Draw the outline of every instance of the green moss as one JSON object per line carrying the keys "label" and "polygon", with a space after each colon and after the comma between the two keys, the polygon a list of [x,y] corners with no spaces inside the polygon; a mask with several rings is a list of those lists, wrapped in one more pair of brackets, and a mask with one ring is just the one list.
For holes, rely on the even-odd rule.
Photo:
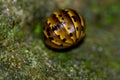
{"label": "green moss", "polygon": [[35,29],[34,32],[35,34],[40,35],[42,32],[42,25],[41,24],[37,24]]}
{"label": "green moss", "polygon": [[[62,4],[62,0],[60,2],[55,0],[50,1],[48,0],[44,0],[40,2],[39,0],[32,0],[20,1],[16,0],[10,1],[9,0],[5,1],[1,0],[3,1],[0,1],[0,75],[0,79],[3,80],[3,79],[8,80],[43,80],[53,80],[51,79],[60,80],[118,80],[120,79],[119,74],[120,70],[119,60],[120,62],[119,53],[120,53],[119,48],[120,42],[119,38],[120,30],[119,24],[120,26],[119,19],[120,15],[119,14],[119,5],[116,0],[114,3],[110,3],[109,0],[105,1],[107,5],[100,6],[100,1],[93,0],[91,1],[83,1],[83,4],[79,1],[68,1],[64,2],[63,0],[64,5],[59,3],[61,2]],[[44,43],[43,41],[42,32],[42,28],[44,24],[45,19],[53,10],[59,8],[64,7],[67,6],[70,8],[74,8],[77,10],[84,8],[83,13],[87,14],[86,21],[86,25],[87,32],[85,40],[82,44],[77,47],[76,48],[65,51],[55,51],[47,48]],[[58,4],[60,5],[55,5]]]}

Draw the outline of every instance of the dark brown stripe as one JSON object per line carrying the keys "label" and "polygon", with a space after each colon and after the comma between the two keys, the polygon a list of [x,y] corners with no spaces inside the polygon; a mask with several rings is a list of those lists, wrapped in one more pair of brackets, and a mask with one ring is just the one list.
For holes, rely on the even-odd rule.
{"label": "dark brown stripe", "polygon": [[[57,25],[52,27],[52,31],[54,32],[54,30],[57,30],[61,29],[61,31],[63,27],[65,27],[62,22],[60,22],[58,18],[57,19],[56,14],[52,14],[52,18],[58,23],[55,24]],[[58,36],[55,32],[55,36],[59,37],[57,38],[59,39],[64,43],[66,43],[66,42],[65,41],[67,40],[62,40],[59,34]],[[67,32],[66,29],[64,29],[65,31],[63,32]],[[68,44],[69,44],[71,43],[67,43]],[[67,36],[67,35],[66,34],[66,36]],[[71,40],[72,40],[72,39],[71,38]],[[55,44],[55,43],[54,42],[54,44]]]}
{"label": "dark brown stripe", "polygon": [[[55,14],[52,14],[53,19],[58,22],[55,24],[60,24],[61,23],[58,19]],[[56,30],[60,29],[60,26],[58,25],[54,25],[56,26],[53,26],[52,30],[54,30],[52,31]]]}
{"label": "dark brown stripe", "polygon": [[[72,20],[70,15],[68,13],[69,11],[62,10],[63,14],[64,12],[66,16],[67,16],[73,25],[74,27],[74,24]],[[66,14],[67,14],[68,15],[66,15]],[[75,27],[74,28],[75,30]]]}
{"label": "dark brown stripe", "polygon": [[[70,15],[68,14],[69,10],[68,11],[62,10],[62,11],[65,15],[66,16],[67,16],[74,28],[75,31],[75,26],[72,20]],[[73,35],[73,33],[68,34],[71,38]],[[71,27],[68,26],[69,30]],[[76,37],[76,32],[75,34],[75,39]],[[72,38],[70,39],[74,40]],[[72,35],[71,36],[71,34],[72,34]],[[75,41],[73,41],[73,42],[74,42]]]}
{"label": "dark brown stripe", "polygon": [[[80,26],[77,27],[80,27],[80,31],[79,38],[81,34],[81,27],[82,27],[81,23],[81,19],[78,13],[75,11],[71,9],[70,9],[74,14],[74,16],[75,14],[78,21],[79,24],[80,22]],[[77,31],[78,31],[78,30],[77,29]]]}
{"label": "dark brown stripe", "polygon": [[73,18],[74,22],[76,22],[77,21],[75,16],[70,16]]}
{"label": "dark brown stripe", "polygon": [[75,11],[71,9],[72,13],[73,11],[74,13],[77,17],[81,25],[81,20],[78,13]]}

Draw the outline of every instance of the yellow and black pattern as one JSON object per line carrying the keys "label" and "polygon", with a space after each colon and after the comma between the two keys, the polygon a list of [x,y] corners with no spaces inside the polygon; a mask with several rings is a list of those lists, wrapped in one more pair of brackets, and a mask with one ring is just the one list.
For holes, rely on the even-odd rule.
{"label": "yellow and black pattern", "polygon": [[46,21],[44,26],[43,29],[44,40],[46,44],[47,45],[53,48],[58,49],[64,49],[72,46],[73,45],[77,44],[85,35],[85,23],[82,16],[75,11],[71,9],[63,9],[56,11],[51,14],[47,19],[47,21]]}

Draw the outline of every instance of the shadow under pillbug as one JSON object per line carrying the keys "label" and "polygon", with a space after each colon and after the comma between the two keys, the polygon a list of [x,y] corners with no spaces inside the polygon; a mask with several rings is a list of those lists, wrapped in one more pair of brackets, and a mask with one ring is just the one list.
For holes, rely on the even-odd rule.
{"label": "shadow under pillbug", "polygon": [[43,28],[43,31],[44,41],[46,45],[54,49],[63,49],[68,48],[72,46],[77,44],[80,40],[82,40],[85,35],[85,23],[82,16],[75,11],[76,10],[68,9],[62,9],[57,11],[56,11],[51,14],[47,19]]}

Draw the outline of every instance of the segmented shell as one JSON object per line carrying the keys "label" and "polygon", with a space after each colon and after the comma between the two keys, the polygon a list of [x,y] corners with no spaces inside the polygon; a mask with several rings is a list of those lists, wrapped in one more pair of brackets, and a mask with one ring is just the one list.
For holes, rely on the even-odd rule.
{"label": "segmented shell", "polygon": [[75,11],[71,9],[63,9],[56,11],[51,14],[47,19],[43,28],[44,41],[46,45],[50,46],[51,48],[58,49],[63,49],[68,48],[78,43],[85,35],[85,23],[82,16]]}

